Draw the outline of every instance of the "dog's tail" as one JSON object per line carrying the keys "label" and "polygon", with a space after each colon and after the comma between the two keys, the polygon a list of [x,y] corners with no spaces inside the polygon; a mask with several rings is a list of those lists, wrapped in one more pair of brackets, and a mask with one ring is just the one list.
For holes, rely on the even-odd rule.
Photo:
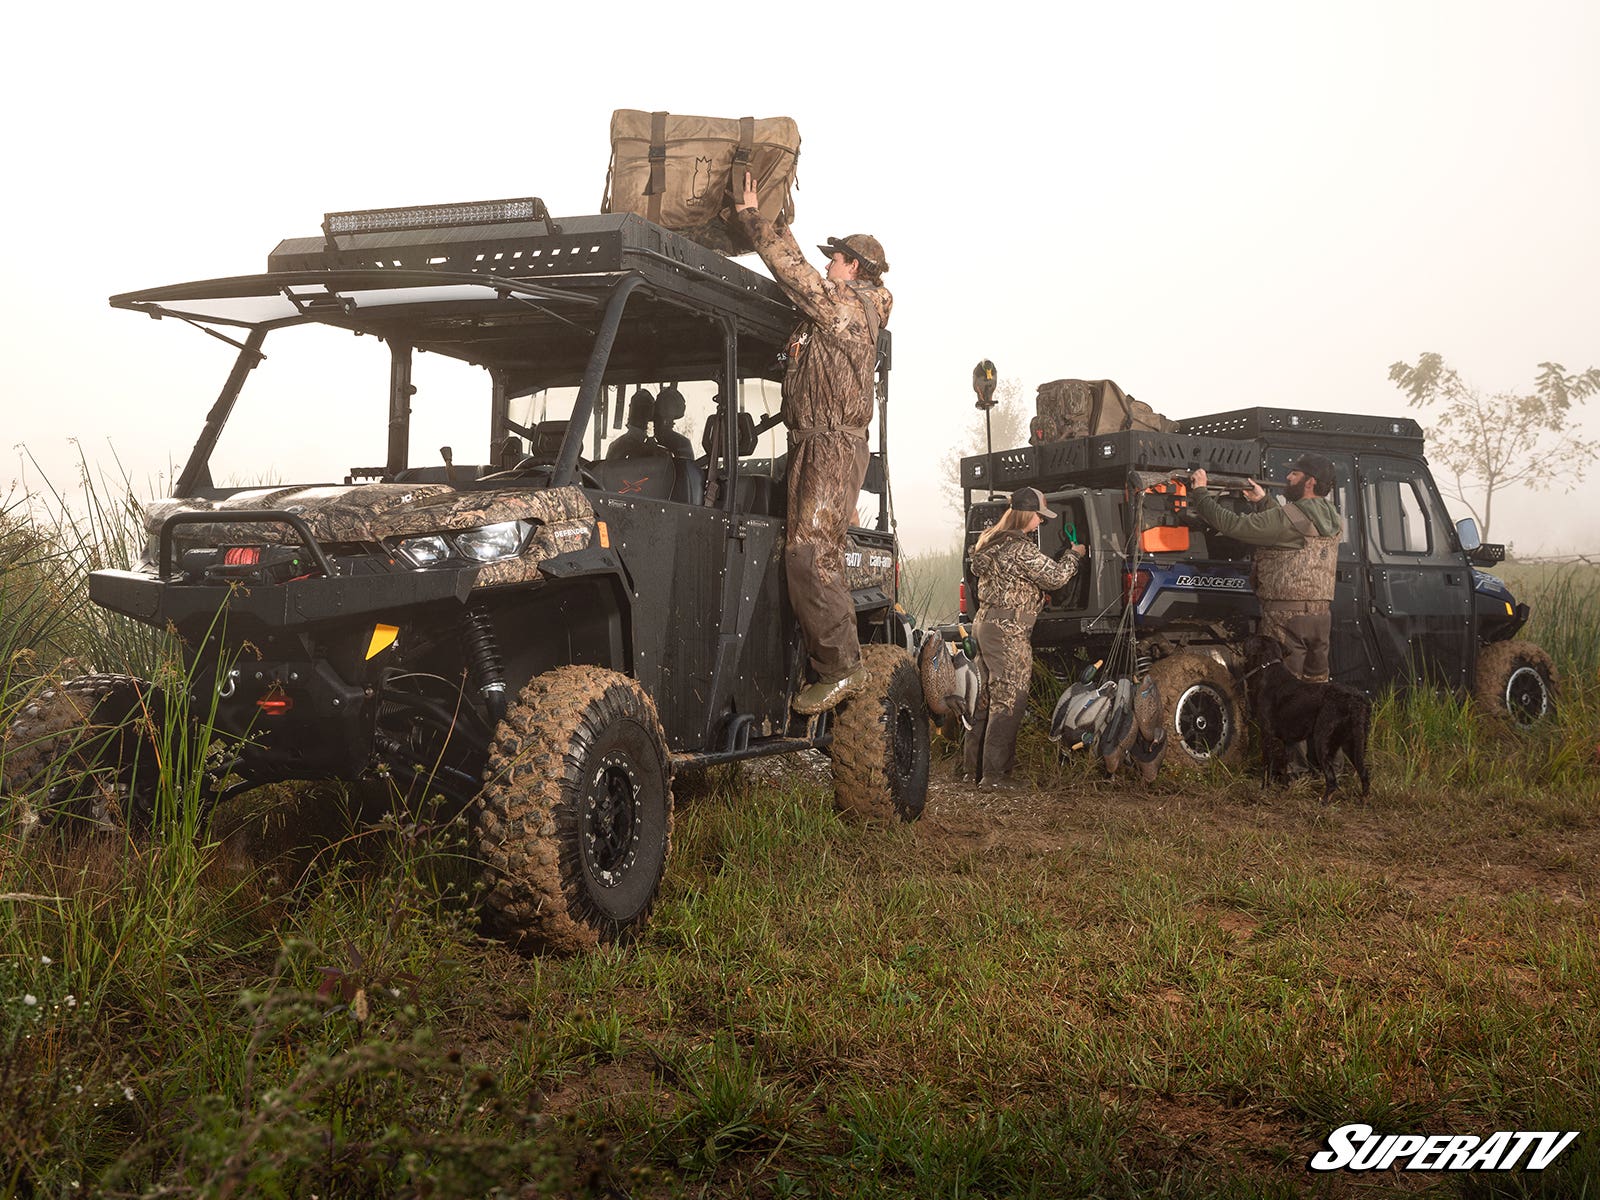
{"label": "dog's tail", "polygon": [[1370,730],[1372,707],[1370,699],[1362,695],[1360,704],[1356,706],[1352,718],[1353,726],[1350,737],[1350,760],[1357,773],[1362,785],[1361,797],[1366,798],[1370,792],[1370,781],[1366,758],[1367,744]]}

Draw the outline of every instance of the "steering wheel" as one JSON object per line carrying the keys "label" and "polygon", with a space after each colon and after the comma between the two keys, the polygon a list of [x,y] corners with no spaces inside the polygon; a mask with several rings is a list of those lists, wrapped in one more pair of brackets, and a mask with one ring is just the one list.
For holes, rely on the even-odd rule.
{"label": "steering wheel", "polygon": [[[543,472],[548,477],[552,475],[556,464],[554,459],[530,455],[523,458],[512,467],[481,477],[485,479],[511,479]],[[580,459],[577,465],[579,479],[582,484],[595,490],[605,490],[603,485],[592,471],[590,464]]]}

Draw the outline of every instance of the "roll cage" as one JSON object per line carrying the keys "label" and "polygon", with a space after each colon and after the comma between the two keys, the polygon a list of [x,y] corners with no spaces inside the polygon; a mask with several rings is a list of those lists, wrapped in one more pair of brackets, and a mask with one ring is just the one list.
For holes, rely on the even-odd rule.
{"label": "roll cage", "polygon": [[[380,478],[394,480],[408,467],[412,356],[419,349],[485,368],[491,379],[489,462],[509,431],[510,400],[550,387],[579,388],[549,483],[554,486],[576,483],[585,437],[605,422],[604,389],[670,379],[729,380],[782,378],[786,340],[796,320],[795,310],[774,282],[729,259],[630,214],[340,235],[283,241],[269,257],[268,272],[171,285],[111,297],[112,306],[184,321],[238,348],[238,358],[173,489],[175,498],[191,497],[211,487],[210,456],[269,333],[312,323],[379,338],[391,352],[387,454]],[[721,403],[724,447],[740,445],[739,404]],[[887,387],[888,333],[880,346],[880,386]],[[738,468],[736,454],[726,454],[730,499]]]}

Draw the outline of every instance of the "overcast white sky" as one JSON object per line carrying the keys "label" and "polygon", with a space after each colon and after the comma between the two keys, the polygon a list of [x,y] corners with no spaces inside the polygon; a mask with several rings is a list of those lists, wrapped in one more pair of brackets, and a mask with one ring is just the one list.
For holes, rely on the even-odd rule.
{"label": "overcast white sky", "polygon": [[[971,366],[988,356],[1031,397],[1042,380],[1108,377],[1173,418],[1262,403],[1383,413],[1405,409],[1386,367],[1433,349],[1488,391],[1531,388],[1537,362],[1600,365],[1600,82],[1600,10],[1591,3],[1388,3],[900,6],[723,4],[676,18],[660,5],[415,4],[19,6],[3,18],[10,59],[1,83],[10,181],[0,193],[4,254],[0,491],[24,442],[57,480],[70,478],[74,437],[95,462],[115,451],[139,481],[185,458],[232,359],[229,349],[187,327],[109,309],[107,295],[163,283],[259,271],[280,237],[314,235],[325,210],[537,194],[559,215],[598,211],[614,107],[796,118],[803,136],[796,230],[803,244],[864,230],[885,242],[894,294],[893,458],[902,536],[913,550],[953,540],[957,520],[937,498],[938,461],[972,416]],[[382,350],[341,337],[333,347],[360,370],[323,366],[321,345],[263,367],[291,385],[269,406],[248,387],[224,450],[279,480],[326,478],[381,455],[385,372]],[[1600,520],[1559,490],[1496,503],[1496,535],[1524,553],[1600,549]],[[1590,404],[1584,426],[1600,435],[1600,404]]]}

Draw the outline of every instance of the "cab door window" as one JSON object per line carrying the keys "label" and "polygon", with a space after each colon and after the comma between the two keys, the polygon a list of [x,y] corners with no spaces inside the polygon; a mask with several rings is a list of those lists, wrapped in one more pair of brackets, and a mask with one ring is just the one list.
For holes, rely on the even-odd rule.
{"label": "cab door window", "polygon": [[1444,531],[1445,515],[1421,477],[1402,468],[1383,465],[1368,473],[1364,483],[1366,509],[1369,521],[1369,544],[1375,557],[1395,563],[1448,561],[1455,557]]}

